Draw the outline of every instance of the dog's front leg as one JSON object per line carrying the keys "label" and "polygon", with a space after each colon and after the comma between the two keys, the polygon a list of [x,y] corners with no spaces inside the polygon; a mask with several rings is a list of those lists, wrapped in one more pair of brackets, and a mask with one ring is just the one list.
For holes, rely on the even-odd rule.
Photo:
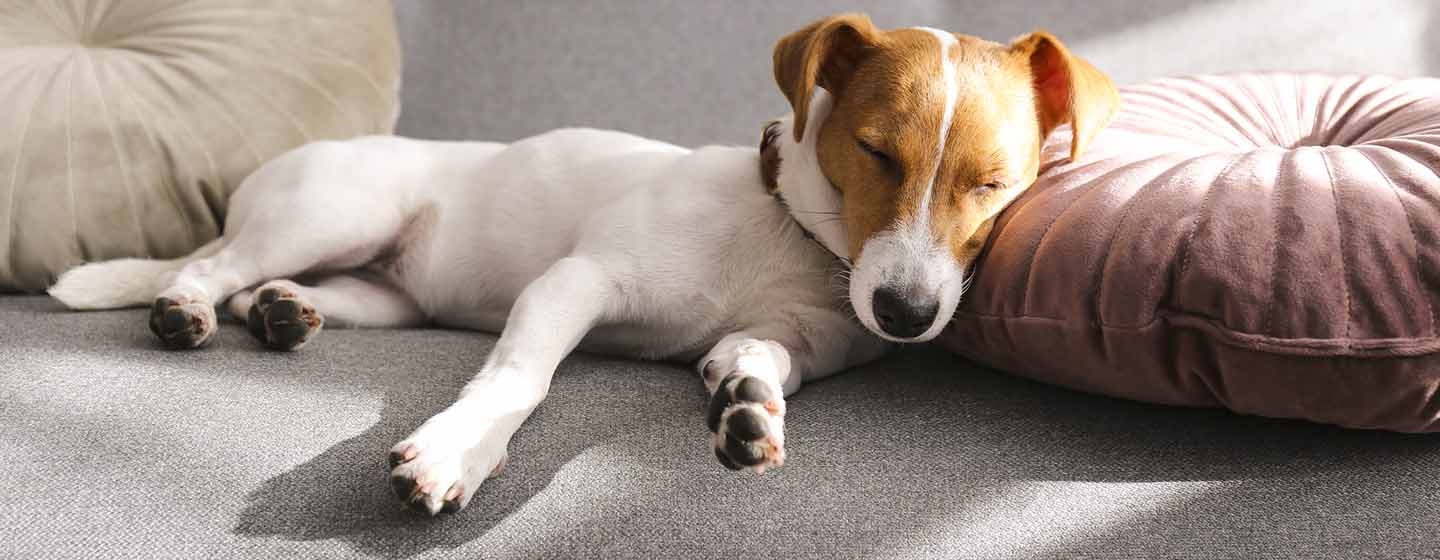
{"label": "dog's front leg", "polygon": [[878,358],[892,346],[865,332],[841,314],[807,309],[791,316],[804,319],[794,323],[782,322],[748,329],[725,336],[696,364],[711,395],[706,417],[716,457],[725,467],[735,470],[750,468],[761,474],[767,468],[781,466],[785,460],[784,437],[785,398],[798,390],[804,380],[817,379]]}
{"label": "dog's front leg", "polygon": [[581,257],[569,257],[559,261],[523,290],[509,314],[505,329],[478,375],[464,387],[457,402],[427,421],[409,437],[394,446],[390,454],[391,482],[400,500],[413,509],[427,513],[450,512],[464,508],[481,482],[502,469],[509,439],[546,395],[556,366],[605,313],[612,295],[609,287],[613,285],[597,262]]}

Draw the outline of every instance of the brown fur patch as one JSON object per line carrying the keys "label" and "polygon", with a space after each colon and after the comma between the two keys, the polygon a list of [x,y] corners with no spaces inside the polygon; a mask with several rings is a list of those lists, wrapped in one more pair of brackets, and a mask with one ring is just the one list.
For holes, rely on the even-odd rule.
{"label": "brown fur patch", "polygon": [[[994,216],[1033,183],[1038,172],[1039,154],[1046,135],[1059,124],[1075,123],[1074,155],[1113,115],[1119,100],[1107,77],[1068,51],[1051,35],[1039,31],[1006,45],[959,34],[949,51],[942,53],[936,35],[921,29],[878,30],[862,15],[846,14],[821,20],[782,39],[775,48],[775,80],[796,111],[797,141],[803,131],[802,116],[814,86],[825,87],[834,97],[834,107],[818,133],[817,153],[824,175],[842,192],[844,217],[850,236],[850,254],[857,259],[865,241],[879,232],[917,217],[929,189],[930,227],[937,241],[949,248],[959,262],[968,263],[978,252]],[[946,59],[954,64],[957,94],[944,146],[939,145],[949,84],[942,78]]]}

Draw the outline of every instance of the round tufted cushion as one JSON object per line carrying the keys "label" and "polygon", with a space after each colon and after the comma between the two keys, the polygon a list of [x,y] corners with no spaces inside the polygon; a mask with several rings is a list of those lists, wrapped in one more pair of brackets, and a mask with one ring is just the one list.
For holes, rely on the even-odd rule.
{"label": "round tufted cushion", "polygon": [[974,283],[943,343],[963,355],[1001,369],[1083,390],[1161,403],[1224,406],[1243,413],[1311,420],[1353,427],[1416,431],[1440,430],[1440,339],[1436,338],[1440,273],[1440,80],[1269,74],[1163,80],[1124,89],[1122,112],[1079,162],[1067,162],[1067,134],[1056,134],[1044,152],[1042,178],[999,217]]}
{"label": "round tufted cushion", "polygon": [[131,256],[174,257],[217,236],[229,194],[247,174],[268,158],[310,140],[390,132],[396,118],[400,57],[389,0],[43,0],[0,2],[0,120],[0,280],[0,290],[46,288],[56,274],[80,262]]}

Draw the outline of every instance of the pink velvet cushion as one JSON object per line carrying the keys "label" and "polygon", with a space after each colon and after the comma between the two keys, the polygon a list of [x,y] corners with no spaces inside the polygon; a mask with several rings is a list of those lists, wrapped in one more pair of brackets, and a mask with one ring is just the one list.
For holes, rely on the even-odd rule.
{"label": "pink velvet cushion", "polygon": [[1068,134],[1056,134],[1045,149],[1041,179],[1000,216],[973,285],[942,342],[954,351],[997,368],[1083,390],[1162,403],[1225,406],[1244,413],[1306,419],[1355,427],[1416,431],[1440,430],[1436,391],[1440,384],[1436,299],[1440,284],[1440,80],[1264,74],[1162,80],[1124,89],[1121,114],[1078,162],[1067,162]]}

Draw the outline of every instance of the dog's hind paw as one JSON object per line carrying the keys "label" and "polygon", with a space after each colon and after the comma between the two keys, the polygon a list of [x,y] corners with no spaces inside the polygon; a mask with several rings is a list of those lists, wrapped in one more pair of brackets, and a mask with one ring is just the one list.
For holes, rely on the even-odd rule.
{"label": "dog's hind paw", "polygon": [[180,296],[161,296],[154,301],[149,318],[149,326],[152,332],[157,335],[166,346],[173,349],[190,349],[202,347],[210,341],[217,329],[217,322],[214,307],[207,303],[199,302]]}
{"label": "dog's hind paw", "polygon": [[707,411],[707,425],[712,433],[712,442],[715,455],[722,465],[733,470],[751,469],[762,474],[768,468],[783,466],[785,458],[783,439],[783,419],[785,408],[782,396],[760,378],[742,373],[732,373],[721,380],[713,394]]}
{"label": "dog's hind paw", "polygon": [[259,340],[272,349],[287,351],[300,349],[322,329],[324,320],[319,311],[299,295],[298,286],[288,280],[277,280],[266,283],[256,290],[246,320],[248,330]]}

